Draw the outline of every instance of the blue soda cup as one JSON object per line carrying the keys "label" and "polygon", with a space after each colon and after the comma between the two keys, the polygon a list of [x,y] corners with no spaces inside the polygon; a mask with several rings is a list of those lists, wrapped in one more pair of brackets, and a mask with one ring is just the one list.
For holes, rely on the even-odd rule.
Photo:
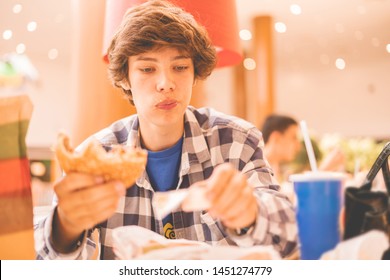
{"label": "blue soda cup", "polygon": [[332,249],[340,242],[341,234],[339,220],[340,211],[343,205],[343,183],[344,175],[340,173],[330,172],[306,172],[308,173],[290,175],[290,179],[293,183],[297,199],[297,214],[298,231],[300,246],[300,259],[307,260],[315,260],[320,258],[323,253]]}

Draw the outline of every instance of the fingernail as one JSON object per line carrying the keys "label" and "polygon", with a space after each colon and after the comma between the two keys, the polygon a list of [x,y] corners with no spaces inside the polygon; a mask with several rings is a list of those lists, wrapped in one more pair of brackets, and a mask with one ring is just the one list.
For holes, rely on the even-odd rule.
{"label": "fingernail", "polygon": [[[208,212],[212,219],[213,218],[215,220],[216,220],[218,216],[217,215],[214,211],[208,211]],[[220,219],[222,218],[220,217],[219,217]]]}
{"label": "fingernail", "polygon": [[215,197],[215,194],[211,191],[207,191],[205,194],[206,199],[210,201],[210,202],[214,202],[213,201]]}
{"label": "fingernail", "polygon": [[95,182],[98,184],[100,184],[104,183],[104,177],[100,176],[96,176],[95,178]]}
{"label": "fingernail", "polygon": [[124,194],[125,196],[126,190],[124,184],[120,182],[116,182],[115,185],[117,191],[119,195],[123,196]]}

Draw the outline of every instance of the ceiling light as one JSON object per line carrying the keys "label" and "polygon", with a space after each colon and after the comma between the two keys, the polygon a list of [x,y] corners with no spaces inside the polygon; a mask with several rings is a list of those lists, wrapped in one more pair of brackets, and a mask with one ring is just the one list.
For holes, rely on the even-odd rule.
{"label": "ceiling light", "polygon": [[16,4],[14,5],[12,11],[13,9],[13,13],[17,14],[21,12],[22,10],[22,5],[20,4]]}
{"label": "ceiling light", "polygon": [[27,26],[27,30],[31,32],[35,31],[37,27],[37,23],[34,21],[32,21],[28,23]]}
{"label": "ceiling light", "polygon": [[296,4],[292,4],[290,7],[290,10],[292,14],[296,15],[300,15],[302,11],[300,6]]}
{"label": "ceiling light", "polygon": [[21,54],[23,54],[25,52],[26,48],[25,44],[21,43],[17,45],[16,48],[16,53]]}
{"label": "ceiling light", "polygon": [[44,176],[47,170],[46,167],[43,162],[37,161],[36,162],[32,162],[30,166],[30,170],[33,176],[40,177],[40,176]]}
{"label": "ceiling light", "polygon": [[249,30],[245,29],[241,29],[243,30],[240,30],[239,35],[242,40],[247,41],[251,40],[252,38],[252,34]]}
{"label": "ceiling light", "polygon": [[58,53],[59,54],[57,49],[55,48],[51,49],[50,49],[48,53],[48,58],[52,60],[56,59],[58,57]]}
{"label": "ceiling light", "polygon": [[3,38],[4,40],[8,40],[11,39],[13,34],[11,30],[5,30],[3,33]]}
{"label": "ceiling light", "polygon": [[345,59],[339,58],[337,59],[336,59],[335,63],[336,69],[337,67],[340,71],[341,70],[345,69],[346,65],[345,61],[343,60]]}
{"label": "ceiling light", "polygon": [[248,70],[254,70],[256,67],[256,63],[254,59],[250,58],[245,58],[243,62],[244,67]]}
{"label": "ceiling light", "polygon": [[275,25],[275,30],[280,33],[285,33],[287,29],[286,25],[282,22],[276,22]]}

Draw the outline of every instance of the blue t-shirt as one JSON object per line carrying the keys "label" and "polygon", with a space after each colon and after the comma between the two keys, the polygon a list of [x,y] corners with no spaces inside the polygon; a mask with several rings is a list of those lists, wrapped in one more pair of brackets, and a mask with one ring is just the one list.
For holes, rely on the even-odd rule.
{"label": "blue t-shirt", "polygon": [[[165,150],[161,151],[154,152],[148,150],[148,159],[147,161],[146,170],[152,186],[155,191],[164,191],[173,190],[177,188],[179,178],[178,173],[181,161],[183,138],[181,138],[175,145]],[[174,231],[172,223],[172,215],[169,215],[163,219],[164,227],[164,231],[165,237],[169,238],[174,239],[175,237]]]}

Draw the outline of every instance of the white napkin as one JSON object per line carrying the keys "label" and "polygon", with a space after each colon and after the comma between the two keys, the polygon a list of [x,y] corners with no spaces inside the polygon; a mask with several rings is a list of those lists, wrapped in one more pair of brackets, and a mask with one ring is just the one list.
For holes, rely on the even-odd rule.
{"label": "white napkin", "polygon": [[389,246],[389,241],[387,237],[384,232],[376,230],[372,230],[362,235],[341,242],[332,250],[324,253],[321,257],[322,260],[380,260],[384,252]]}
{"label": "white napkin", "polygon": [[183,210],[187,212],[196,211],[206,210],[210,208],[210,202],[206,196],[206,187],[201,184],[195,184],[188,188],[163,192],[156,192],[153,197],[153,201],[152,202],[156,210],[158,217],[162,219],[174,210],[181,206]]}

